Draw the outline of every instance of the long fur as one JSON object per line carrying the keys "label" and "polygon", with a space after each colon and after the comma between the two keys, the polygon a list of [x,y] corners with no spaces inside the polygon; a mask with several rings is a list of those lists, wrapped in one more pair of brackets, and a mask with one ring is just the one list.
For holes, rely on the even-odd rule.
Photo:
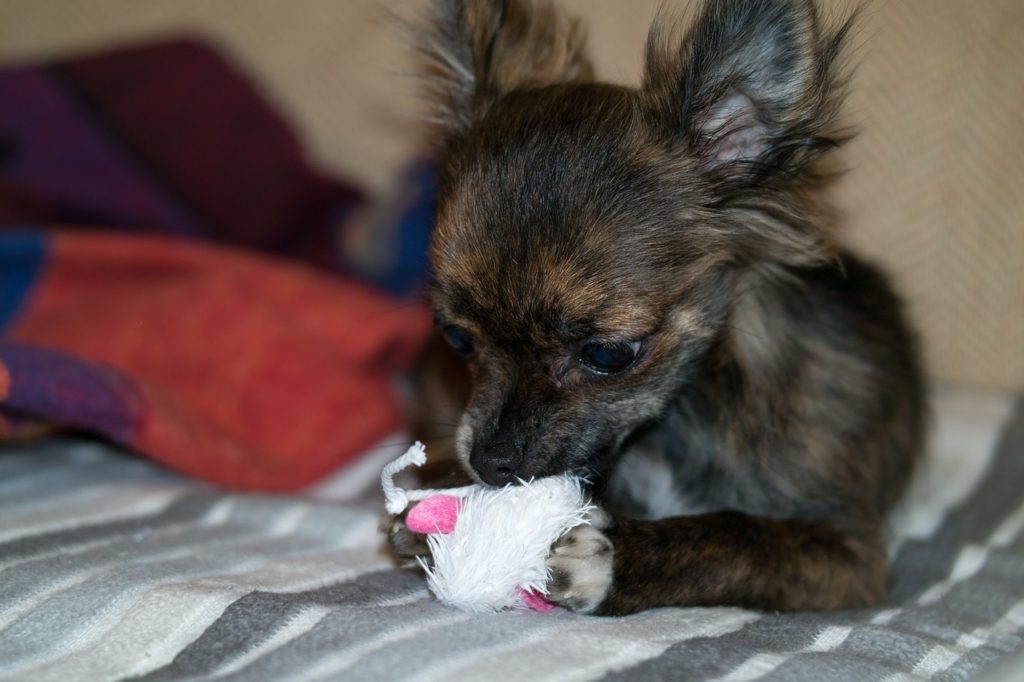
{"label": "long fur", "polygon": [[[852,22],[826,23],[812,0],[707,0],[685,32],[665,15],[656,20],[648,40],[644,81],[636,89],[593,82],[579,26],[542,0],[435,0],[435,18],[423,42],[430,100],[444,125],[434,130],[443,149],[436,231],[431,254],[436,280],[432,296],[439,325],[460,342],[472,380],[455,444],[465,470],[490,483],[573,472],[588,476],[613,520],[603,531],[615,551],[590,559],[615,562],[609,591],[578,602],[604,613],[622,613],[658,605],[733,604],[773,609],[852,607],[878,602],[885,590],[884,516],[905,489],[922,447],[926,409],[916,337],[886,276],[836,243],[834,216],[822,194],[822,163],[846,138],[839,114],[847,79],[841,56]],[[640,349],[628,367],[596,373],[584,360],[594,345]],[[632,472],[668,471],[652,505]],[[685,510],[691,515],[656,520],[656,510]]]}
{"label": "long fur", "polygon": [[479,114],[504,93],[517,89],[537,87],[554,83],[581,82],[592,78],[592,68],[584,53],[584,33],[579,22],[560,13],[548,2],[507,2],[482,3],[469,0],[440,0],[432,4],[432,12],[427,21],[428,29],[415,32],[413,42],[420,59],[424,89],[431,106],[430,119],[436,124],[435,139],[444,139],[451,133],[468,127]]}

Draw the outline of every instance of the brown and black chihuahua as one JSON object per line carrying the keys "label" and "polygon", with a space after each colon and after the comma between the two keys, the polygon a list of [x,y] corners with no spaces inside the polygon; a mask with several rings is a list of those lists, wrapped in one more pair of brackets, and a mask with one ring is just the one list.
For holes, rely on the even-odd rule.
{"label": "brown and black chihuahua", "polygon": [[[498,486],[569,471],[586,476],[603,511],[558,541],[549,555],[551,600],[582,613],[622,614],[659,606],[734,605],[769,610],[852,608],[883,600],[888,578],[884,516],[905,488],[922,448],[925,405],[917,342],[884,275],[833,242],[833,219],[822,197],[822,158],[845,139],[837,117],[845,88],[840,56],[852,23],[825,23],[812,0],[707,0],[686,32],[662,15],[650,30],[642,85],[632,88],[594,82],[580,25],[543,0],[434,0],[432,22],[419,38],[427,85],[444,152],[432,255],[436,320],[450,344],[466,358],[473,386],[454,441],[459,461],[475,480]],[[392,545],[402,554],[420,546],[398,520],[392,526]]]}

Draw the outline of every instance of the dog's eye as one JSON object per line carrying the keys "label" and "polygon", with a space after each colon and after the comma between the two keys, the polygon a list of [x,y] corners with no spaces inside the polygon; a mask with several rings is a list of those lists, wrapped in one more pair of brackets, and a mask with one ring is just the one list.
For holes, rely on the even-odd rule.
{"label": "dog's eye", "polygon": [[457,351],[462,354],[468,354],[472,353],[474,346],[471,336],[465,331],[453,325],[447,325],[442,328],[442,331],[449,344]]}
{"label": "dog's eye", "polygon": [[593,371],[604,374],[610,374],[622,371],[629,367],[635,360],[639,353],[641,346],[641,341],[633,342],[591,342],[584,345],[580,355],[580,362]]}

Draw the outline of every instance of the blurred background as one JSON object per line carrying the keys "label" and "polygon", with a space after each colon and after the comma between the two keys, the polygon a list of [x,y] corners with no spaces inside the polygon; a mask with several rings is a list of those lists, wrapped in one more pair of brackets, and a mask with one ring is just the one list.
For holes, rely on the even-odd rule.
{"label": "blurred background", "polygon": [[[925,338],[930,372],[936,380],[1002,388],[1024,387],[1024,21],[1024,3],[1019,0],[878,0],[867,4],[854,40],[854,77],[847,119],[862,132],[842,153],[842,165],[852,170],[834,186],[835,197],[846,218],[845,239],[859,250],[883,262],[896,279]],[[423,148],[415,121],[418,108],[410,58],[389,15],[414,16],[423,3],[350,0],[3,0],[0,4],[0,63],[32,63],[180,35],[194,36],[222,50],[275,106],[298,136],[316,166],[375,194],[385,193],[395,174]],[[639,81],[644,36],[661,0],[562,0],[563,5],[589,25],[591,51],[601,77],[619,83]],[[850,2],[825,1],[827,12],[842,16]]]}

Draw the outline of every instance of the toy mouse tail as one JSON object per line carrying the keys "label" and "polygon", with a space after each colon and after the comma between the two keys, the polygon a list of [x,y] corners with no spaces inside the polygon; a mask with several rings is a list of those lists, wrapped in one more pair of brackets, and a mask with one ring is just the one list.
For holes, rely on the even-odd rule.
{"label": "toy mouse tail", "polygon": [[410,499],[406,491],[394,484],[393,478],[395,474],[413,465],[420,467],[426,462],[425,446],[420,441],[416,441],[403,455],[385,466],[381,474],[381,484],[385,499],[386,510],[391,514],[399,514],[408,506]]}

